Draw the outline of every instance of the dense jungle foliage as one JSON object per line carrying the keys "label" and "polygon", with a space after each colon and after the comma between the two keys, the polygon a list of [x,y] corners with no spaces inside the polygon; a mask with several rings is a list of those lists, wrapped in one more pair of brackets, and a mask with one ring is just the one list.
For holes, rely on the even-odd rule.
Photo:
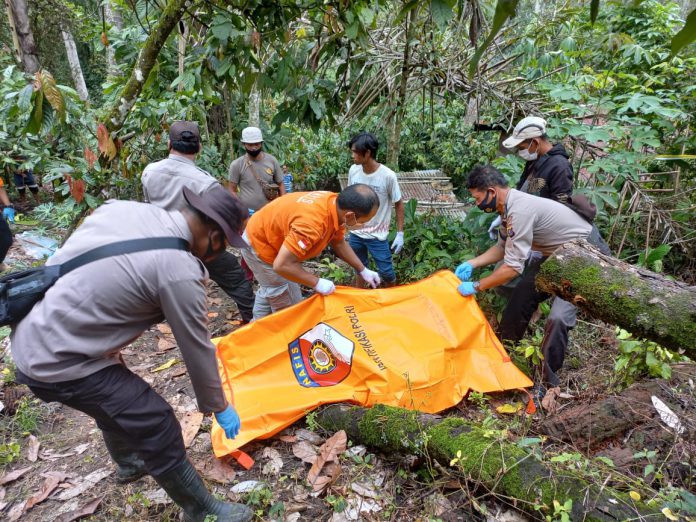
{"label": "dense jungle foliage", "polygon": [[[694,131],[696,58],[693,43],[672,54],[671,43],[691,6],[657,1],[603,2],[593,24],[587,2],[519,2],[516,12],[483,52],[475,76],[466,75],[476,46],[480,48],[495,6],[486,2],[367,2],[337,3],[291,2],[203,3],[183,10],[172,37],[164,42],[131,108],[110,135],[101,125],[123,96],[135,61],[161,17],[163,6],[149,2],[111,2],[107,7],[91,1],[32,0],[27,4],[41,69],[30,77],[16,61],[7,19],[0,26],[4,46],[0,58],[2,68],[0,148],[6,175],[19,163],[32,168],[67,198],[67,212],[95,206],[108,197],[139,198],[139,174],[147,163],[166,155],[166,125],[175,118],[196,119],[206,131],[200,164],[224,181],[229,163],[240,152],[240,130],[257,118],[267,137],[266,145],[294,173],[296,187],[338,189],[338,177],[351,166],[346,141],[357,130],[375,131],[383,146],[382,160],[397,171],[440,169],[451,178],[460,198],[468,196],[460,188],[468,170],[478,163],[493,162],[514,182],[523,162],[498,146],[501,136],[526,114],[546,117],[551,138],[567,145],[576,174],[576,186],[600,207],[599,225],[617,254],[631,262],[650,263],[693,282],[696,239],[694,228]],[[407,255],[399,266],[402,278],[411,281],[485,246],[486,219],[473,210],[464,225],[443,222],[435,241],[407,241]],[[72,33],[89,99],[79,98],[60,37],[65,30]],[[412,216],[407,236],[418,237],[432,217]]]}

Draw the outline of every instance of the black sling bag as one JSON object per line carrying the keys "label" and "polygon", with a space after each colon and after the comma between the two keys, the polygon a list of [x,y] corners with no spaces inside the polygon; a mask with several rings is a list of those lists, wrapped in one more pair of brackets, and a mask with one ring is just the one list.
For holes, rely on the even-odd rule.
{"label": "black sling bag", "polygon": [[26,316],[37,302],[41,300],[47,291],[60,277],[81,266],[103,258],[143,251],[161,249],[189,250],[189,243],[182,238],[172,237],[155,237],[128,240],[113,243],[97,247],[59,265],[43,266],[13,273],[0,277],[0,326],[15,325]]}

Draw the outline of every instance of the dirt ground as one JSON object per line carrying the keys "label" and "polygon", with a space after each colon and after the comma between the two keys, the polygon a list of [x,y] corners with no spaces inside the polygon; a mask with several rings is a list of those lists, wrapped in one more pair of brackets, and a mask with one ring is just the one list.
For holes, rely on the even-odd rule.
{"label": "dirt ground", "polygon": [[[198,423],[195,397],[178,349],[166,323],[154,327],[122,352],[126,365],[152,385],[173,407],[191,441],[188,454],[217,496],[249,504],[257,514],[257,520],[304,521],[384,520],[435,521],[481,520],[486,522],[527,520],[486,491],[471,490],[462,476],[422,458],[371,453],[369,448],[350,444],[340,459],[340,476],[328,490],[317,496],[305,480],[310,466],[297,457],[299,446],[317,448],[331,435],[312,430],[311,421],[299,422],[270,440],[251,443],[244,448],[257,462],[248,472],[235,462],[221,463],[212,456],[209,416]],[[67,407],[36,401],[27,390],[12,384],[5,370],[5,383],[0,391],[5,410],[0,413],[1,443],[19,442],[19,454],[10,462],[0,461],[0,514],[4,520],[46,521],[50,520],[71,521],[83,514],[83,520],[106,521],[181,520],[180,511],[149,476],[124,486],[114,481],[115,470],[93,420]],[[689,432],[675,443],[674,434],[661,424],[655,411],[644,405],[645,417],[626,430],[580,448],[574,441],[551,441],[544,451],[581,451],[588,456],[607,455],[626,473],[641,473],[647,461],[633,457],[641,448],[672,456],[662,464],[687,462],[685,473],[690,473],[693,456],[694,410],[693,383],[688,369],[684,388],[672,387],[666,397],[688,424]],[[577,416],[573,411],[611,396],[613,359],[616,349],[606,326],[582,320],[573,336],[573,342],[563,375],[557,415],[569,420]],[[479,420],[492,417],[509,424],[516,437],[531,437],[543,432],[544,414],[526,418],[523,412],[510,415],[495,412],[497,407],[525,401],[523,394],[513,392],[463,402],[447,413]],[[235,306],[212,282],[209,287],[210,330],[213,336],[223,336],[239,327],[240,319]],[[8,350],[8,338],[1,341],[4,356]],[[36,430],[22,431],[35,419]],[[681,477],[687,487],[694,488],[690,478]],[[23,470],[21,476],[3,483]],[[10,368],[6,357],[2,368]]]}

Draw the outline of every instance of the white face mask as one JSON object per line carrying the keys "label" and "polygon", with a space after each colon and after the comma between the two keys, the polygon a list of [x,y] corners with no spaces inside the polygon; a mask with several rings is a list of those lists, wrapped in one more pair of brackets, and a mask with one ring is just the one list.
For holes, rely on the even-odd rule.
{"label": "white face mask", "polygon": [[518,155],[523,159],[526,161],[533,161],[537,159],[538,158],[538,154],[537,152],[533,153],[528,153],[530,152],[526,149],[522,149],[518,150]]}
{"label": "white face mask", "polygon": [[[526,161],[533,161],[537,159],[538,157],[538,151],[533,153],[528,152],[530,147],[531,147],[531,143],[530,146],[526,149],[519,149],[517,152],[520,157]],[[538,146],[537,144],[537,148],[538,150]]]}

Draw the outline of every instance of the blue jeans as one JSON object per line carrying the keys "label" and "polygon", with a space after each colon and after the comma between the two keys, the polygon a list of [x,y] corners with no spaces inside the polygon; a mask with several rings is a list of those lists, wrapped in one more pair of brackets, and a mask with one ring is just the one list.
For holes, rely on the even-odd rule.
{"label": "blue jeans", "polygon": [[389,283],[394,282],[396,279],[392,261],[392,255],[388,240],[366,239],[357,236],[351,233],[349,236],[349,244],[363,264],[368,267],[368,252],[377,266],[377,270],[382,280]]}

